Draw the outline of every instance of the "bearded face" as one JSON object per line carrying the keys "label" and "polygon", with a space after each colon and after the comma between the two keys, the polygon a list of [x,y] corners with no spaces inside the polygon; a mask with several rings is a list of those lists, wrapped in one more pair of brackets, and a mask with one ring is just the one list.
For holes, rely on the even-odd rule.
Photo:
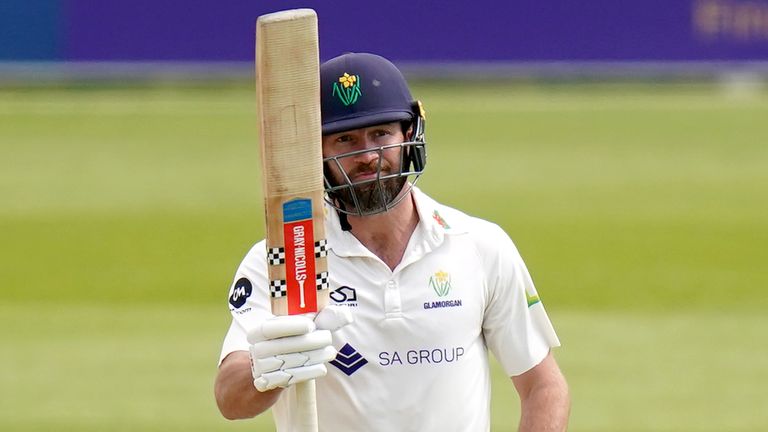
{"label": "bearded face", "polygon": [[[414,183],[423,169],[423,152],[423,138],[420,133],[418,142],[408,141],[413,135],[413,126],[396,121],[377,125],[344,131],[323,136],[324,174],[329,204],[343,213],[360,216],[377,214],[390,210],[409,194],[410,189],[409,176],[415,176]],[[417,120],[416,124],[419,131],[421,123]],[[421,154],[420,160],[413,158]]]}
{"label": "bearded face", "polygon": [[[331,186],[347,185],[348,187],[338,189],[332,193],[332,198],[338,201],[347,212],[360,215],[375,214],[386,210],[392,206],[402,191],[407,180],[406,176],[396,176],[400,171],[399,155],[393,159],[397,161],[397,167],[393,169],[393,163],[385,156],[386,152],[379,150],[371,150],[372,153],[377,153],[379,157],[372,157],[363,161],[350,164],[343,161],[344,157],[337,158],[338,163],[330,162],[327,172]],[[350,166],[345,176],[341,171],[345,165]]]}

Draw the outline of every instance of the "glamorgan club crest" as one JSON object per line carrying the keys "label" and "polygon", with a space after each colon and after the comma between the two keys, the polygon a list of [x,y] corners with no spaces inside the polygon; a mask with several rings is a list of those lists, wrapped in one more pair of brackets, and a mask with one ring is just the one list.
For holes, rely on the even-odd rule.
{"label": "glamorgan club crest", "polygon": [[333,87],[332,96],[338,97],[342,103],[346,106],[356,103],[361,94],[359,75],[351,75],[345,72],[338,80],[338,82],[333,83]]}
{"label": "glamorgan club crest", "polygon": [[436,293],[439,297],[443,297],[447,296],[450,291],[451,287],[451,279],[450,274],[441,270],[437,272],[432,276],[431,276],[429,281],[429,285]]}

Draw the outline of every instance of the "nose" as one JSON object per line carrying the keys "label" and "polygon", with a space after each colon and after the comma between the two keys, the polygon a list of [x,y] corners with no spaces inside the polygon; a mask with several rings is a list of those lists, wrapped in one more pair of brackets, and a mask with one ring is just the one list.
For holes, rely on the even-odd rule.
{"label": "nose", "polygon": [[380,146],[372,139],[366,138],[362,143],[361,150],[365,150],[355,156],[354,161],[360,163],[369,164],[372,162],[377,161],[380,157]]}
{"label": "nose", "polygon": [[377,166],[379,158],[379,152],[375,149],[369,149],[369,150],[361,153],[355,156],[354,162],[361,165],[365,165],[374,167]]}

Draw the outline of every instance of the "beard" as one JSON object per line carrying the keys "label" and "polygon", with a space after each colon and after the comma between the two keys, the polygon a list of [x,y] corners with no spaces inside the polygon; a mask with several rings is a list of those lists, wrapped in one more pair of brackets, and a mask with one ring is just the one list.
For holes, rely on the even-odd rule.
{"label": "beard", "polygon": [[[330,198],[336,201],[340,210],[353,215],[372,215],[387,211],[398,201],[409,176],[395,175],[401,172],[401,166],[396,167],[379,151],[379,158],[372,159],[366,163],[361,163],[349,169],[346,176],[339,172],[342,168],[342,164],[338,161],[328,163],[324,169],[326,178],[331,181],[331,186],[343,186],[330,194]],[[363,180],[356,184],[355,179],[363,175],[368,177],[377,172],[380,177],[391,177],[371,180]]]}
{"label": "beard", "polygon": [[[407,181],[407,176],[401,176],[385,179],[369,181],[361,184],[350,184],[336,176],[332,176],[335,186],[344,185],[348,186],[333,192],[332,197],[339,203],[341,208],[352,214],[367,215],[385,212],[398,197]],[[361,166],[351,172],[349,177],[354,178],[355,174],[374,172],[377,166],[372,164],[368,166]],[[390,165],[382,160],[381,176],[391,175]]]}
{"label": "beard", "polygon": [[[394,202],[402,190],[407,178],[405,177],[396,177],[393,178],[357,185],[338,191],[337,199],[344,204],[345,208],[357,214],[363,215],[380,213],[387,210],[389,205]],[[358,198],[356,206],[354,197]]]}

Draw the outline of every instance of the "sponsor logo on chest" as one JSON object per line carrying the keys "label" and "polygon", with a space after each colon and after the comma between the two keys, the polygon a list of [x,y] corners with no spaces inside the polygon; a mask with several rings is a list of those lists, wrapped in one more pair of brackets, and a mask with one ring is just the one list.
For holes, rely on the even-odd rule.
{"label": "sponsor logo on chest", "polygon": [[463,347],[459,346],[457,347],[414,349],[404,351],[383,351],[379,353],[379,364],[384,367],[391,366],[422,365],[437,365],[447,363],[459,362],[465,351]]}
{"label": "sponsor logo on chest", "polygon": [[348,343],[346,343],[338,352],[336,358],[329,362],[329,363],[337,368],[349,377],[368,363],[368,360],[363,357],[357,350]]}
{"label": "sponsor logo on chest", "polygon": [[357,293],[356,289],[345,285],[331,291],[329,295],[331,300],[336,304],[342,305],[350,307],[358,307],[357,297]]}

